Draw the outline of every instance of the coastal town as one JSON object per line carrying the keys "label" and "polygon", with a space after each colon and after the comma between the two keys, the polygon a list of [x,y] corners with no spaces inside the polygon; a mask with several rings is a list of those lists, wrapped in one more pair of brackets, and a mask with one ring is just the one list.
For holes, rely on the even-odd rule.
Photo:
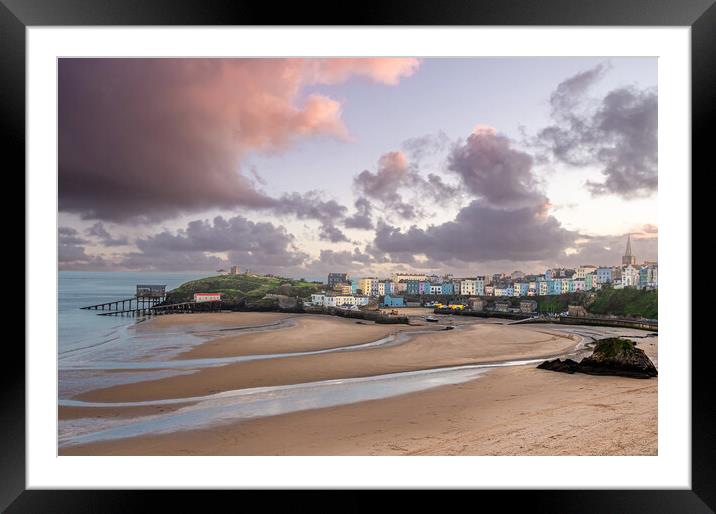
{"label": "coastal town", "polygon": [[506,299],[510,297],[524,298],[517,309],[522,312],[535,312],[538,303],[528,297],[558,295],[583,291],[597,291],[603,288],[622,289],[627,288],[653,290],[658,289],[658,263],[647,261],[639,264],[632,250],[631,236],[627,236],[625,253],[617,266],[584,264],[575,269],[559,268],[547,269],[542,275],[528,274],[518,270],[508,273],[458,278],[448,274],[443,276],[413,272],[393,273],[389,278],[367,277],[352,277],[347,273],[334,272],[328,274],[325,291],[311,295],[311,304],[317,306],[344,308],[358,308],[377,301],[381,307],[442,306],[438,299],[450,302],[448,306],[482,311],[490,300],[494,310],[507,312],[512,308]]}

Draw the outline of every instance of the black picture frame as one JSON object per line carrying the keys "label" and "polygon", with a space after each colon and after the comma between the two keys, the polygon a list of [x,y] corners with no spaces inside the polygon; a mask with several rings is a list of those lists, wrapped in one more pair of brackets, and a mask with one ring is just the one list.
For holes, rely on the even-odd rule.
{"label": "black picture frame", "polygon": [[[402,25],[691,26],[692,55],[692,147],[693,167],[706,167],[711,142],[716,84],[716,0],[539,0],[496,0],[477,2],[468,0],[365,2],[358,5],[323,2],[277,4],[239,0],[188,0],[0,0],[0,125],[3,129],[5,148],[3,163],[15,162],[15,169],[25,168],[25,28],[30,26],[139,25]],[[708,343],[692,345],[692,490],[484,491],[477,494],[480,500],[498,500],[502,505],[520,503],[534,511],[567,512],[712,512],[716,509],[716,435],[713,373],[709,369]],[[19,345],[6,345],[7,360],[16,364],[5,367],[0,377],[0,458],[0,508],[12,512],[101,512],[147,510],[153,498],[179,503],[184,511],[207,503],[186,492],[88,491],[51,491],[25,490],[25,353]],[[317,502],[332,501],[323,493],[296,491],[283,500],[295,508],[316,509]],[[375,505],[374,493],[358,496],[354,494],[344,510],[364,510]],[[412,493],[412,500],[423,503],[421,492]]]}

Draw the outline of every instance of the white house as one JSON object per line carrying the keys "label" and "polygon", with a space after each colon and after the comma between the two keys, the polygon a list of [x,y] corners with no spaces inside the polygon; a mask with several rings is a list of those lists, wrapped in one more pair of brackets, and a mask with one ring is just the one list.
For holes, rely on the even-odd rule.
{"label": "white house", "polygon": [[194,293],[194,302],[200,303],[205,302],[220,301],[222,294],[220,293]]}
{"label": "white house", "polygon": [[367,305],[369,300],[368,296],[348,295],[329,295],[325,296],[323,305],[327,307],[359,306]]}
{"label": "white house", "polygon": [[471,278],[469,279],[465,279],[461,280],[460,285],[460,294],[464,296],[473,296],[477,295],[477,280]]}

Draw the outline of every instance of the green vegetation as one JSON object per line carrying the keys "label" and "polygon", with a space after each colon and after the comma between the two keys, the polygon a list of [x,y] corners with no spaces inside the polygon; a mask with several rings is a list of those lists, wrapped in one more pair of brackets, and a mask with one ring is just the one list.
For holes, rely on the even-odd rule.
{"label": "green vegetation", "polygon": [[649,319],[658,319],[658,292],[642,290],[630,288],[615,290],[616,289],[606,288],[599,291],[592,303],[587,306],[589,312],[596,314],[624,316],[625,317],[641,317]]}
{"label": "green vegetation", "polygon": [[642,290],[632,288],[618,289],[605,288],[598,291],[588,291],[545,296],[530,297],[538,302],[538,311],[542,313],[558,313],[567,311],[569,305],[576,305],[585,307],[590,314],[603,315],[612,315],[625,318],[636,317],[651,319],[658,319],[658,292]]}
{"label": "green vegetation", "polygon": [[630,351],[634,349],[634,343],[629,340],[618,338],[605,338],[597,341],[595,346],[594,353],[598,353],[605,358],[614,358],[626,351]]}
{"label": "green vegetation", "polygon": [[567,311],[569,305],[581,304],[582,300],[580,293],[566,293],[568,294],[540,296],[529,297],[538,302],[538,312],[543,313],[559,313]]}
{"label": "green vegetation", "polygon": [[302,298],[309,298],[311,294],[323,288],[322,284],[318,283],[273,276],[260,276],[245,274],[238,275],[223,275],[208,277],[185,283],[168,293],[169,301],[174,302],[192,301],[194,293],[222,293],[225,302],[237,302],[243,300],[258,300],[268,294],[277,294]]}

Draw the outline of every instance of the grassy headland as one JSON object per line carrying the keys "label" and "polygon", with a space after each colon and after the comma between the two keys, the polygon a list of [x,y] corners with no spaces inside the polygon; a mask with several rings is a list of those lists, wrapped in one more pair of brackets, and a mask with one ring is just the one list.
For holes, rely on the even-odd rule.
{"label": "grassy headland", "polygon": [[222,293],[225,301],[231,303],[243,301],[259,300],[267,294],[278,294],[292,297],[309,298],[312,293],[320,290],[324,287],[319,283],[274,276],[264,276],[248,274],[238,275],[220,275],[203,278],[185,283],[168,293],[168,299],[171,303],[192,301],[194,293]]}

